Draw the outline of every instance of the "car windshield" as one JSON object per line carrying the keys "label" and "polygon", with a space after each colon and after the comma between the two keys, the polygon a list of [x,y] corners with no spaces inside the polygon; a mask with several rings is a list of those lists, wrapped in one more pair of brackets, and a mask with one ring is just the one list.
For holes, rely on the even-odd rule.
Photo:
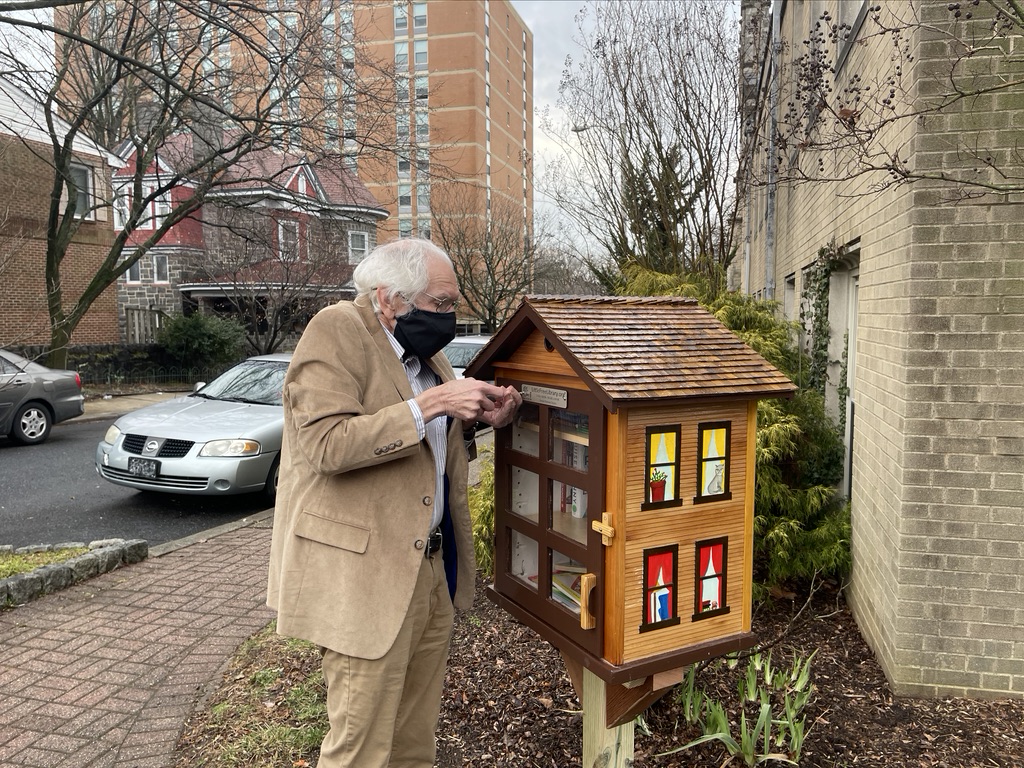
{"label": "car windshield", "polygon": [[201,388],[195,395],[210,399],[225,400],[278,406],[282,405],[282,388],[288,365],[286,361],[258,360],[248,360],[234,367]]}
{"label": "car windshield", "polygon": [[454,341],[450,343],[444,348],[444,352],[452,366],[456,368],[465,368],[479,350],[482,348],[483,344],[477,344]]}

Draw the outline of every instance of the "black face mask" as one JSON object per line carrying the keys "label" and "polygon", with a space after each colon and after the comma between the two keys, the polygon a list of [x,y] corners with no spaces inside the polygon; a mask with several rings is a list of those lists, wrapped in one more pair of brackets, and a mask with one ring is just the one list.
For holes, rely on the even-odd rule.
{"label": "black face mask", "polygon": [[411,311],[396,318],[394,335],[408,353],[427,360],[436,354],[456,337],[456,312],[439,313],[428,311],[413,307]]}

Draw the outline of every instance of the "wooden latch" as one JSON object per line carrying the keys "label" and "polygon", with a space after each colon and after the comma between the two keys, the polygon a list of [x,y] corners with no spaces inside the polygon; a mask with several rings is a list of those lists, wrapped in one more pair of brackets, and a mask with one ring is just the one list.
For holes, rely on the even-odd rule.
{"label": "wooden latch", "polygon": [[602,513],[602,517],[601,521],[592,521],[592,529],[601,534],[602,538],[602,544],[605,546],[610,546],[615,535],[615,529],[611,525],[611,513]]}

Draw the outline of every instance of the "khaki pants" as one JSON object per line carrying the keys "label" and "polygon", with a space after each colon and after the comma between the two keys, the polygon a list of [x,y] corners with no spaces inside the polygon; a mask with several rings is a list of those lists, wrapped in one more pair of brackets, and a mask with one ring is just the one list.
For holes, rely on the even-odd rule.
{"label": "khaki pants", "polygon": [[439,554],[432,558],[424,558],[408,613],[392,648],[381,659],[369,660],[346,656],[324,648],[322,667],[327,686],[327,704],[330,728],[324,739],[317,768],[432,768],[436,752],[435,737],[454,613],[446,582],[443,562]]}

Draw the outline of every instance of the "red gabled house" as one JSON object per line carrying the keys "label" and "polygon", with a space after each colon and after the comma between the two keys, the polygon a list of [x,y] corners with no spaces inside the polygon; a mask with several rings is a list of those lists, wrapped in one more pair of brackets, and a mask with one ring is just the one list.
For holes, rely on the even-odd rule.
{"label": "red gabled house", "polygon": [[[201,311],[238,316],[247,324],[252,342],[267,349],[280,343],[281,338],[300,328],[304,318],[327,303],[352,295],[350,284],[352,269],[376,243],[377,224],[388,215],[339,157],[311,159],[285,151],[269,149],[251,152],[225,168],[214,187],[203,193],[201,206],[169,228],[118,282],[118,305],[127,342],[149,341],[162,316],[183,312]],[[125,255],[132,253],[131,246],[145,246],[166,217],[197,193],[197,182],[188,179],[193,156],[193,134],[174,135],[137,180],[134,148],[126,141],[120,154],[126,165],[115,174],[115,226],[127,218],[135,192],[149,199],[147,214],[128,240]]]}

